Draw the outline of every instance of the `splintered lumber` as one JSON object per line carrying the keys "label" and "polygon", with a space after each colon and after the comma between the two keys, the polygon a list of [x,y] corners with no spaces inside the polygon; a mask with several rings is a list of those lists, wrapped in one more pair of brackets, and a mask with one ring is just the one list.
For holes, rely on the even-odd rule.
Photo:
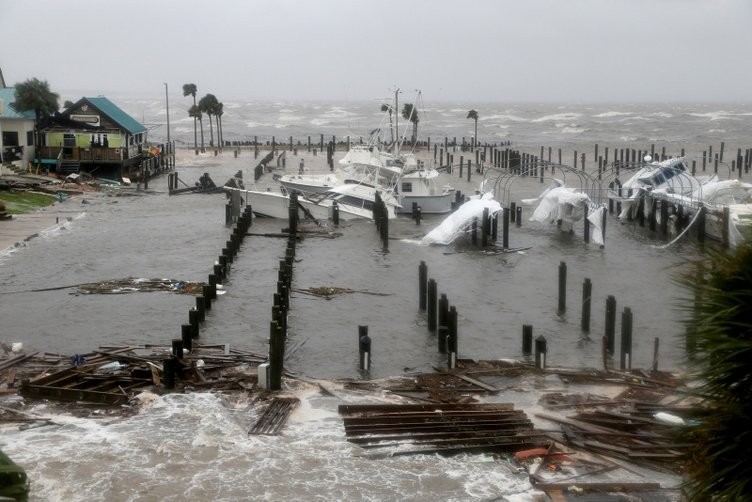
{"label": "splintered lumber", "polygon": [[35,356],[39,352],[35,352],[27,354],[20,354],[0,363],[0,371],[11,367]]}
{"label": "splintered lumber", "polygon": [[513,405],[504,403],[496,404],[438,404],[381,405],[339,405],[339,412],[343,419],[347,440],[366,449],[414,446],[416,449],[401,449],[390,454],[433,453],[454,453],[462,451],[487,450],[511,451],[523,447],[533,447],[546,443],[546,437],[535,429],[523,411],[513,409]]}
{"label": "splintered lumber", "polygon": [[676,442],[673,434],[674,428],[654,419],[624,411],[596,411],[594,412],[580,413],[572,417],[563,418],[544,414],[536,414],[537,417],[561,423],[564,434],[564,440],[573,445],[614,458],[619,458],[651,467],[667,469],[673,472],[680,472],[682,468],[683,451],[691,445]]}
{"label": "splintered lumber", "polygon": [[278,434],[292,412],[299,403],[298,398],[273,398],[266,409],[249,431],[249,434],[255,434],[274,435]]}
{"label": "splintered lumber", "polygon": [[[576,483],[577,488],[587,492],[593,491],[604,492],[621,492],[625,493],[645,491],[654,491],[661,490],[661,485],[658,483],[652,483],[646,482],[640,483],[618,482],[600,482],[598,483]],[[574,483],[544,483],[534,483],[535,488],[543,491],[556,490],[567,491]]]}

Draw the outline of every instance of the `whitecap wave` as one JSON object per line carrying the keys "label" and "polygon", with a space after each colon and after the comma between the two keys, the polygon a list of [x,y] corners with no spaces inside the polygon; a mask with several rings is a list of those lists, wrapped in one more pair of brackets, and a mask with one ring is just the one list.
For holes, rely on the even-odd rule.
{"label": "whitecap wave", "polygon": [[607,111],[602,113],[593,115],[593,118],[607,118],[616,117],[629,116],[633,114],[632,112]]}
{"label": "whitecap wave", "polygon": [[529,121],[533,123],[547,122],[554,121],[552,122],[561,121],[570,121],[575,120],[581,117],[583,115],[580,113],[562,113],[558,114],[546,115]]}

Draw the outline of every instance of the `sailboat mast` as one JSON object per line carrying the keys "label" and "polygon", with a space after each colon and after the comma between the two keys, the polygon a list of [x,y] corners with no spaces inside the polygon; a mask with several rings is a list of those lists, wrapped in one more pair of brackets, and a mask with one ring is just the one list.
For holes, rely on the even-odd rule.
{"label": "sailboat mast", "polygon": [[393,146],[394,151],[395,155],[399,153],[399,129],[398,125],[399,121],[399,110],[398,99],[399,87],[395,91],[395,112],[394,110],[395,118],[395,122],[396,140]]}

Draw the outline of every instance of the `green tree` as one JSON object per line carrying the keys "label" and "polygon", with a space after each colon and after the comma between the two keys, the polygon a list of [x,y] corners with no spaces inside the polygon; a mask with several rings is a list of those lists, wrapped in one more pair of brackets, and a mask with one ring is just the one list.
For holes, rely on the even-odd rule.
{"label": "green tree", "polygon": [[691,368],[695,370],[700,383],[698,391],[703,400],[702,408],[682,433],[685,437],[678,441],[693,444],[688,458],[686,487],[693,501],[727,501],[748,500],[752,490],[752,465],[748,458],[752,445],[752,430],[749,426],[752,415],[752,290],[752,244],[746,243],[731,253],[709,252],[710,264],[700,265],[679,280],[694,293],[693,297],[682,302],[687,313],[687,349]]}
{"label": "green tree", "polygon": [[207,94],[198,101],[198,106],[202,113],[206,113],[209,117],[210,133],[210,147],[214,147],[214,137],[212,117],[215,113],[218,102],[216,98],[213,94]]}
{"label": "green tree", "polygon": [[478,120],[479,116],[477,111],[473,109],[468,112],[467,118],[469,119],[473,119],[475,128],[474,131],[473,145],[473,149],[475,149],[477,145],[477,128]]}
{"label": "green tree", "polygon": [[[200,120],[200,115],[192,114],[191,112],[196,106],[196,102],[197,86],[192,83],[188,83],[183,85],[182,89],[183,91],[183,96],[186,97],[190,95],[193,99],[193,107],[189,111],[189,116],[194,118],[194,148],[197,152],[198,148],[197,131],[197,120]],[[202,149],[203,147],[203,136],[202,138]]]}
{"label": "green tree", "polygon": [[402,110],[402,117],[409,121],[413,124],[413,128],[411,140],[412,145],[415,146],[417,139],[417,133],[419,120],[417,107],[410,103],[405,103]]}
{"label": "green tree", "polygon": [[383,112],[387,112],[389,113],[390,125],[390,133],[391,143],[394,143],[394,133],[392,120],[392,116],[393,108],[388,104],[382,104],[381,107],[381,111]]}
{"label": "green tree", "polygon": [[65,100],[64,105],[63,103],[63,108],[66,109],[67,109],[74,105],[74,103],[73,102],[69,100]]}
{"label": "green tree", "polygon": [[19,111],[34,111],[35,117],[33,140],[35,157],[38,155],[37,146],[39,146],[39,127],[41,120],[47,118],[59,110],[59,95],[51,91],[47,81],[41,81],[36,78],[31,78],[15,86],[15,91],[13,107]]}

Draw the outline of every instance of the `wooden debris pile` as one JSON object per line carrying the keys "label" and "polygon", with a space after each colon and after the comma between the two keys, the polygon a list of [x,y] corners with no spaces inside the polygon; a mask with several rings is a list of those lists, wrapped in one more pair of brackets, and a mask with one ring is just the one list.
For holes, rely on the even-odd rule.
{"label": "wooden debris pile", "polygon": [[[626,466],[615,463],[603,457],[585,452],[567,450],[552,440],[548,446],[517,451],[514,456],[514,462],[529,472],[530,482],[538,490],[546,492],[550,500],[601,500],[605,501],[636,500],[659,500],[663,501],[680,500],[678,490],[670,487],[664,488],[660,483],[646,480],[638,473]],[[639,499],[631,494],[640,492]]]}
{"label": "wooden debris pile", "polygon": [[207,283],[155,278],[147,279],[129,277],[127,278],[110,280],[97,283],[90,283],[80,284],[76,286],[78,292],[84,294],[119,294],[135,292],[152,292],[163,291],[184,294],[201,295],[203,286]]}
{"label": "wooden debris pile", "polygon": [[432,453],[449,454],[468,451],[511,451],[547,444],[547,438],[540,432],[536,431],[524,412],[507,403],[488,404],[434,404],[374,405],[340,405],[338,410],[343,419],[347,440],[377,454],[389,449],[389,455],[421,454]]}
{"label": "wooden debris pile", "polygon": [[691,444],[676,442],[677,427],[685,423],[681,415],[686,415],[690,408],[673,403],[658,402],[659,393],[642,391],[639,395],[653,400],[641,400],[629,397],[635,393],[631,388],[614,399],[586,395],[577,399],[555,396],[552,403],[550,396],[544,396],[543,405],[549,408],[577,408],[578,412],[564,416],[559,416],[541,413],[535,415],[540,418],[557,423],[561,426],[563,443],[569,446],[661,471],[679,474],[683,472],[684,455]]}
{"label": "wooden debris pile", "polygon": [[[19,393],[26,398],[114,405],[126,403],[138,392],[156,386],[159,390],[164,376],[163,362],[172,356],[172,347],[155,345],[101,347],[98,351],[82,355],[66,356],[36,352],[16,355],[0,362],[0,393]],[[257,384],[257,365],[266,360],[267,356],[221,345],[194,345],[193,350],[178,356],[176,388],[249,389]]]}

